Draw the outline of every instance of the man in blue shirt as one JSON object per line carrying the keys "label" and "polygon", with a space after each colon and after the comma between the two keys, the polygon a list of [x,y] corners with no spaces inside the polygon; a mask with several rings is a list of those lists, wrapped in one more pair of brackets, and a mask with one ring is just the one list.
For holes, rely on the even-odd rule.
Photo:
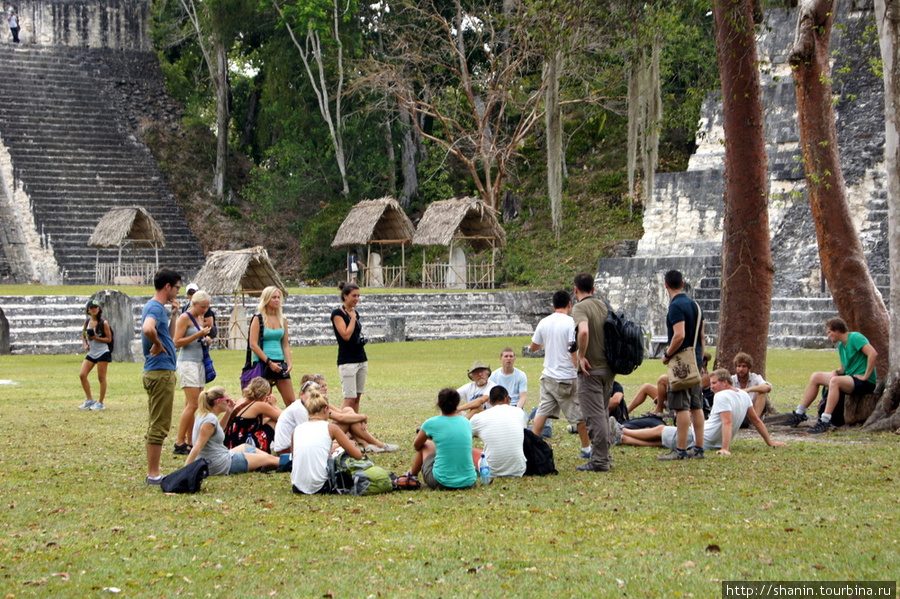
{"label": "man in blue shirt", "polygon": [[176,351],[172,336],[177,316],[180,312],[177,298],[182,276],[169,268],[161,268],[154,277],[155,294],[144,307],[142,313],[142,344],[144,359],[143,386],[148,395],[148,427],[146,435],[147,475],[146,483],[152,485],[161,484],[160,462],[162,446],[169,432],[176,385]]}
{"label": "man in blue shirt", "polygon": [[516,356],[515,350],[510,347],[506,347],[500,353],[501,368],[494,370],[489,379],[493,384],[505,387],[508,392],[511,401],[510,405],[524,410],[527,399],[527,375],[519,369],[514,367]]}
{"label": "man in blue shirt", "polygon": [[786,424],[795,427],[807,420],[806,411],[818,394],[820,385],[829,387],[826,406],[816,425],[809,429],[809,434],[819,434],[828,432],[835,428],[831,421],[834,410],[839,401],[841,394],[854,394],[861,395],[873,393],[877,382],[876,363],[878,354],[865,336],[858,332],[849,332],[847,325],[843,319],[836,317],[828,320],[825,324],[826,333],[829,340],[837,345],[841,365],[841,369],[829,372],[816,372],[812,374],[801,402],[790,416]]}

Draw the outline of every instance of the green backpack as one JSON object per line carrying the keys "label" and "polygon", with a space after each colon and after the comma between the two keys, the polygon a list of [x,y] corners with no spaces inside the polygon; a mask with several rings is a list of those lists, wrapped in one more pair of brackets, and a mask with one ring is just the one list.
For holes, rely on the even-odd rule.
{"label": "green backpack", "polygon": [[335,472],[340,473],[347,473],[350,477],[349,488],[345,491],[354,495],[371,495],[390,492],[394,490],[394,485],[390,473],[383,468],[375,465],[370,461],[365,459],[355,459],[344,453],[335,461]]}

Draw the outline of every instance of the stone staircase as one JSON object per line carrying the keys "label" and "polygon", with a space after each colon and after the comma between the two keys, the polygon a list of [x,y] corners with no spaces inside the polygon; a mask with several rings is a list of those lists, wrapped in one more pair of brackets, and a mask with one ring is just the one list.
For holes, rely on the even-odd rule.
{"label": "stone staircase", "polygon": [[[0,139],[12,161],[14,184],[28,195],[41,244],[52,249],[66,284],[93,284],[97,251],[86,244],[98,221],[111,207],[142,206],[156,219],[166,236],[166,247],[159,250],[160,263],[188,273],[195,272],[205,261],[200,247],[148,149],[129,133],[131,123],[119,104],[103,92],[110,82],[100,80],[111,75],[102,63],[106,51],[68,48],[15,47],[0,45],[0,57],[5,73],[0,80]],[[130,262],[154,262],[153,250],[126,249],[124,255]],[[115,262],[118,250],[100,250],[100,262]],[[127,86],[127,80],[114,83]]]}
{"label": "stone staircase", "polygon": [[[372,343],[384,341],[389,318],[405,318],[405,339],[411,341],[530,335],[539,319],[549,313],[550,294],[545,292],[462,293],[363,295],[359,308],[365,333]],[[81,352],[80,334],[84,318],[84,307],[89,296],[0,296],[0,304],[9,321],[12,354],[73,354]],[[325,295],[289,295],[284,307],[289,323],[292,346],[327,345],[336,344],[328,316],[338,304],[337,293]],[[222,336],[227,328],[227,320],[233,312],[234,302],[233,297],[215,296],[212,302]],[[141,310],[149,297],[133,297],[134,328],[132,338],[138,340]],[[246,309],[241,308],[238,322],[245,325],[249,315],[255,312],[256,303],[249,297]],[[124,341],[122,332],[116,331],[117,343]],[[246,348],[245,342],[241,341],[237,347]]]}

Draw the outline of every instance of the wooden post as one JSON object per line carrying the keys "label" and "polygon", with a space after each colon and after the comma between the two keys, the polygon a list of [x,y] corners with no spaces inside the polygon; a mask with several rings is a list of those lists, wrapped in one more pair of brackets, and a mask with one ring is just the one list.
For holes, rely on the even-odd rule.
{"label": "wooden post", "polygon": [[404,288],[406,287],[406,281],[405,276],[406,272],[405,253],[405,242],[401,242],[401,287]]}

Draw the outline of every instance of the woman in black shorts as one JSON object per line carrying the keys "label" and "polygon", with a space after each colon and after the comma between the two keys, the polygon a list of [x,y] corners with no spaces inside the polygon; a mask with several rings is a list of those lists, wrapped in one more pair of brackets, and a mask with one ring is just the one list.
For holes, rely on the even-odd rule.
{"label": "woman in black shorts", "polygon": [[[112,359],[111,351],[108,344],[112,341],[112,333],[109,323],[102,318],[102,308],[97,300],[89,300],[86,306],[87,318],[83,326],[82,339],[84,349],[87,353],[80,370],[80,380],[85,393],[85,399],[78,409],[99,411],[105,409],[105,397],[107,386],[107,368]],[[88,376],[96,363],[100,389],[99,402],[93,399]]]}

